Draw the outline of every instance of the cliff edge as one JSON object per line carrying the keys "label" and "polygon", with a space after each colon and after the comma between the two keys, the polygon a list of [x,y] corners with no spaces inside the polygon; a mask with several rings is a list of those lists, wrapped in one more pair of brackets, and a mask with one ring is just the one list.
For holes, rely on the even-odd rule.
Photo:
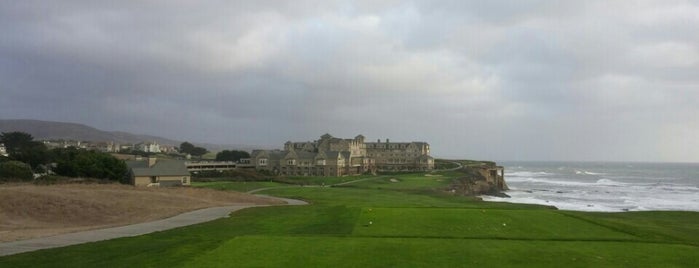
{"label": "cliff edge", "polygon": [[491,195],[503,197],[510,197],[502,192],[508,190],[508,188],[504,178],[504,167],[498,165],[494,162],[479,162],[479,163],[463,165],[463,166],[455,171],[462,173],[464,175],[454,180],[450,187],[450,191],[457,194],[470,196],[485,195]]}

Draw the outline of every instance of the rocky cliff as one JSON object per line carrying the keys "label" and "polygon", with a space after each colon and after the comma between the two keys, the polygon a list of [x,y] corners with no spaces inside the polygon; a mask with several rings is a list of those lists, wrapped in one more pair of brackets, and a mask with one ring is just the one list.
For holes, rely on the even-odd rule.
{"label": "rocky cliff", "polygon": [[508,196],[502,192],[508,189],[504,178],[504,169],[502,166],[498,166],[493,162],[483,162],[476,165],[465,165],[457,171],[463,173],[462,177],[455,179],[450,188],[450,191],[457,194],[473,196],[478,195]]}

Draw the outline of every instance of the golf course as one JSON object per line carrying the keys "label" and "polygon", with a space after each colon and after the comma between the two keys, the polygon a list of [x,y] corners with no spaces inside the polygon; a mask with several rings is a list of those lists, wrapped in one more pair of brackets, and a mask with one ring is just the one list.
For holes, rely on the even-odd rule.
{"label": "golf course", "polygon": [[234,212],[228,217],[200,224],[134,237],[117,239],[0,257],[0,267],[509,267],[699,267],[699,212],[660,211],[611,213],[563,211],[543,206],[479,201],[478,197],[460,196],[445,190],[461,173],[452,171],[351,177],[301,177],[288,179],[299,181],[297,185],[273,182],[214,181],[193,183],[193,187],[203,187],[226,191],[250,192],[307,201],[310,205],[257,207]]}

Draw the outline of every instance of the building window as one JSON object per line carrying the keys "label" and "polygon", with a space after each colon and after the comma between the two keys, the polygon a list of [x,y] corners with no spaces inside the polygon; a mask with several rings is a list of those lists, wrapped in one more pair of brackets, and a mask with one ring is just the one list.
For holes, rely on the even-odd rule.
{"label": "building window", "polygon": [[264,159],[259,159],[258,162],[259,165],[262,166],[266,166],[267,164],[267,159],[263,158]]}
{"label": "building window", "polygon": [[287,165],[295,165],[295,159],[290,159],[288,160],[287,161]]}
{"label": "building window", "polygon": [[188,182],[187,177],[183,177],[182,179],[182,183],[185,184],[189,183]]}
{"label": "building window", "polygon": [[151,183],[156,183],[157,181],[157,177],[156,176],[152,176],[150,177]]}

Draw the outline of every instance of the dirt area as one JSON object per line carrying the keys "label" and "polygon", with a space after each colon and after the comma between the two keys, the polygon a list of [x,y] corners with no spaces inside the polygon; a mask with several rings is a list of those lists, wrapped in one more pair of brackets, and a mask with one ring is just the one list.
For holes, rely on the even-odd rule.
{"label": "dirt area", "polygon": [[249,194],[188,187],[158,188],[136,188],[132,186],[116,184],[69,184],[42,186],[27,184],[0,184],[0,242],[6,242],[86,230],[119,226],[156,220],[203,208],[236,204],[282,204],[282,201],[258,197]]}

